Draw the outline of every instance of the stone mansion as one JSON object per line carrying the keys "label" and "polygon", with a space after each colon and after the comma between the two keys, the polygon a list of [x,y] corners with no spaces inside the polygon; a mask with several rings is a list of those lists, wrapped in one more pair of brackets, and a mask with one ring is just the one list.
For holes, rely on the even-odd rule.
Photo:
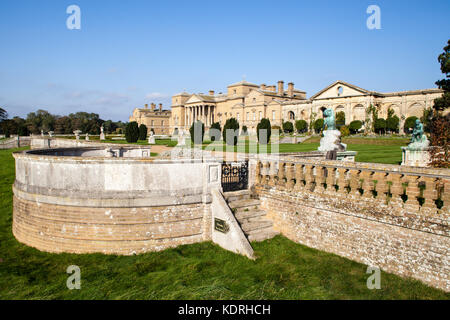
{"label": "stone mansion", "polygon": [[245,124],[250,132],[254,132],[259,121],[263,118],[268,118],[272,125],[281,126],[283,121],[294,121],[302,119],[308,122],[321,117],[321,109],[326,108],[332,108],[336,113],[341,111],[345,113],[346,125],[355,120],[365,121],[366,115],[366,108],[372,104],[378,108],[379,117],[387,118],[388,109],[392,109],[400,119],[400,129],[402,129],[405,119],[411,116],[421,117],[425,108],[432,107],[434,100],[443,94],[443,90],[437,89],[429,89],[383,93],[367,90],[342,81],[337,81],[307,99],[306,92],[295,88],[294,83],[289,82],[286,89],[283,81],[278,81],[277,86],[264,84],[258,85],[244,81],[228,85],[226,93],[216,93],[211,89],[208,94],[183,92],[172,96],[172,102],[171,111],[163,111],[160,104],[160,111],[136,108],[129,120],[147,124],[149,128],[154,128],[155,134],[172,132],[176,129],[188,129],[194,121],[201,120],[207,129],[213,122],[219,122],[222,128],[226,120],[232,117],[237,119],[241,127]]}

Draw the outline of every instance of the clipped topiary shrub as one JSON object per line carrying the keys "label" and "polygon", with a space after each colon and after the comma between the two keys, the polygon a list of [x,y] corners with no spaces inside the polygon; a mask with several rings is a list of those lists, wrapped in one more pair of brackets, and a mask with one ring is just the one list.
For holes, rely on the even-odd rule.
{"label": "clipped topiary shrub", "polygon": [[352,134],[354,134],[358,132],[358,130],[362,128],[362,122],[359,120],[355,120],[351,122],[349,126],[349,129]]}
{"label": "clipped topiary shrub", "polygon": [[298,133],[303,133],[307,131],[308,127],[308,125],[306,121],[304,120],[298,120],[295,122],[295,126]]}
{"label": "clipped topiary shrub", "polygon": [[221,127],[219,122],[216,122],[212,124],[209,131],[210,140],[213,142],[217,140],[217,141],[220,140],[221,132]]}
{"label": "clipped topiary shrub", "polygon": [[202,144],[204,139],[205,128],[203,123],[199,120],[192,124],[189,130],[190,131],[191,141],[195,144]]}
{"label": "clipped topiary shrub", "polygon": [[415,123],[415,122],[418,118],[416,116],[412,116],[407,118],[406,119],[404,125],[404,132],[408,134],[409,133],[411,133],[411,129],[414,127]]}
{"label": "clipped topiary shrub", "polygon": [[283,131],[286,133],[292,133],[294,131],[293,124],[290,122],[283,122]]}
{"label": "clipped topiary shrub", "polygon": [[344,125],[340,127],[341,137],[345,137],[350,135],[350,131],[348,127],[349,126],[346,126]]}
{"label": "clipped topiary shrub", "polygon": [[322,129],[324,124],[324,120],[321,118],[319,119],[317,119],[314,123],[314,129],[316,133],[319,133]]}
{"label": "clipped topiary shrub", "polygon": [[226,122],[223,129],[223,140],[229,145],[236,145],[238,140],[239,132],[239,125],[238,121],[234,118],[229,118]]}
{"label": "clipped topiary shrub", "polygon": [[386,120],[382,118],[377,118],[374,123],[374,128],[376,133],[385,133],[386,127]]}
{"label": "clipped topiary shrub", "polygon": [[400,121],[398,116],[397,115],[393,115],[395,116],[389,117],[387,118],[386,123],[386,128],[391,132],[398,132],[399,127],[399,123]]}
{"label": "clipped topiary shrub", "polygon": [[134,121],[129,123],[128,123],[125,129],[125,137],[127,142],[130,143],[134,143],[138,141],[139,137],[139,130],[138,123]]}
{"label": "clipped topiary shrub", "polygon": [[147,138],[147,131],[148,133],[147,126],[145,124],[141,124],[139,127],[139,140],[146,140]]}
{"label": "clipped topiary shrub", "polygon": [[271,124],[269,119],[265,118],[264,118],[258,123],[257,128],[257,137],[260,144],[268,144],[270,140],[271,132]]}
{"label": "clipped topiary shrub", "polygon": [[244,125],[242,128],[241,135],[243,136],[247,136],[248,134],[248,130],[247,126]]}

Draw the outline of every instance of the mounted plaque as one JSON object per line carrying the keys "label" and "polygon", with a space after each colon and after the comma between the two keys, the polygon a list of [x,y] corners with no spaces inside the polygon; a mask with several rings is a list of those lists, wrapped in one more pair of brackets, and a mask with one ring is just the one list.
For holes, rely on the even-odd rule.
{"label": "mounted plaque", "polygon": [[215,218],[214,223],[214,228],[215,230],[226,234],[229,230],[229,226],[228,225],[225,221],[221,219]]}

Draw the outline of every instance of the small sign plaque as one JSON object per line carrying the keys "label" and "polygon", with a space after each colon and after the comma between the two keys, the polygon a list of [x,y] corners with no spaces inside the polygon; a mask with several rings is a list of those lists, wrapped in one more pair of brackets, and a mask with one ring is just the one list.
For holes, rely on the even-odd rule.
{"label": "small sign plaque", "polygon": [[218,231],[223,233],[227,233],[229,231],[229,227],[225,220],[220,219],[216,218],[215,217],[214,224],[214,229]]}

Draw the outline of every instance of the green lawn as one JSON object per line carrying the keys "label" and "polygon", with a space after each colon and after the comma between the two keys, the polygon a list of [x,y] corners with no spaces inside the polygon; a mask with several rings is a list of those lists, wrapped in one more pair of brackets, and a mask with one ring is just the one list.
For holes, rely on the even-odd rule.
{"label": "green lawn", "polygon": [[[319,251],[294,243],[281,236],[268,241],[253,244],[258,258],[256,262],[229,252],[209,242],[182,246],[161,252],[132,256],[117,256],[97,254],[74,255],[70,254],[51,254],[42,252],[18,243],[12,235],[11,229],[12,217],[12,196],[11,185],[14,179],[14,160],[11,155],[12,150],[0,150],[0,299],[449,299],[450,295],[410,279],[403,279],[394,275],[381,273],[381,290],[369,290],[366,286],[366,266],[335,255]],[[81,290],[67,290],[66,285],[67,276],[66,270],[69,265],[78,265],[81,269]]]}
{"label": "green lawn", "polygon": [[[349,139],[343,139],[343,142],[348,144],[346,150],[357,151],[357,155],[355,161],[360,162],[367,162],[391,164],[400,164],[402,159],[401,146],[405,146],[408,144],[408,140],[402,139],[380,139],[358,138],[353,138]],[[311,139],[299,144],[278,144],[278,152],[283,153],[316,151],[319,146],[319,139],[315,138]],[[241,152],[245,150],[246,154],[250,152],[249,142],[239,141],[237,146],[230,149],[226,149],[222,141],[219,142],[215,142],[208,145],[203,145],[202,148],[207,150],[228,151]],[[268,144],[266,150],[258,144],[256,148],[258,152],[263,152],[260,150],[265,150],[269,153],[276,149],[275,145]]]}

